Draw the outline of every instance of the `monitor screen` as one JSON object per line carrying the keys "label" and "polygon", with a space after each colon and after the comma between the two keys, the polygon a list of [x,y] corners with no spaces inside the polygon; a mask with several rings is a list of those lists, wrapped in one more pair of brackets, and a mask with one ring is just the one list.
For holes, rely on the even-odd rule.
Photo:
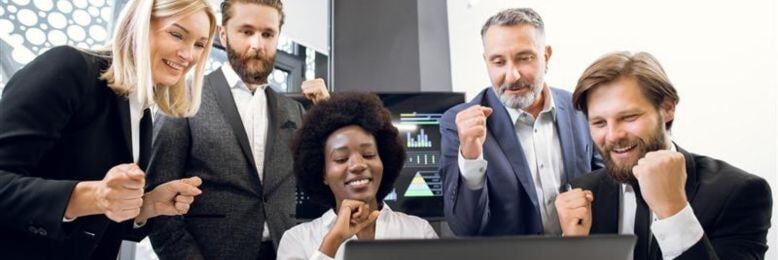
{"label": "monitor screen", "polygon": [[[453,106],[464,102],[464,93],[436,92],[430,93],[378,93],[379,97],[387,108],[391,111],[393,123],[398,129],[406,149],[407,159],[401,172],[395,183],[393,191],[384,198],[385,203],[394,210],[429,219],[439,219],[443,217],[443,186],[442,179],[438,172],[440,160],[440,141],[439,120],[443,113]],[[312,201],[302,190],[298,188],[297,197],[297,219],[312,219],[318,217],[328,209]],[[289,95],[307,107],[311,104],[299,95]]]}

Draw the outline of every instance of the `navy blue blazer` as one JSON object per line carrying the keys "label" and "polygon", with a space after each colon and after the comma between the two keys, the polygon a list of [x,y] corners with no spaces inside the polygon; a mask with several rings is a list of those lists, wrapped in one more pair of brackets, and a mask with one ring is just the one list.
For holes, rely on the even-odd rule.
{"label": "navy blue blazer", "polygon": [[[538,201],[530,171],[512,121],[507,111],[491,87],[484,90],[471,101],[451,108],[443,115],[440,122],[442,158],[439,171],[444,180],[444,215],[453,232],[460,236],[507,235],[543,234],[543,230]],[[554,88],[549,88],[556,106],[556,128],[560,141],[565,173],[560,177],[563,184],[602,165],[591,140],[586,117],[580,112],[573,109],[571,92]],[[470,190],[462,180],[458,164],[459,142],[455,119],[457,113],[473,105],[491,107],[494,113],[487,118],[487,137],[484,144],[483,155],[488,163],[484,188],[477,190]]]}

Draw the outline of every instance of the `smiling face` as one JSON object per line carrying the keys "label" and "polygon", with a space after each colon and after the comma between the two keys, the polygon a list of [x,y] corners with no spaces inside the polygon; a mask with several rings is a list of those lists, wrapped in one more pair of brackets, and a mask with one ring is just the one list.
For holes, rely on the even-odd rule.
{"label": "smiling face", "polygon": [[644,157],[646,153],[667,148],[668,137],[664,126],[667,121],[672,121],[674,106],[657,108],[643,95],[637,81],[634,77],[622,77],[613,82],[593,88],[587,99],[589,120],[591,136],[604,160],[609,173],[615,180],[623,183],[636,184],[636,180],[632,173],[632,168],[636,165],[638,160]]}
{"label": "smiling face", "polygon": [[544,36],[533,26],[529,24],[518,24],[520,25],[502,26],[490,26],[483,36],[484,58],[492,85],[499,95],[501,101],[508,107],[519,109],[524,109],[538,102],[544,85],[544,76],[546,69],[546,65],[551,55],[551,48],[545,45]]}
{"label": "smiling face", "polygon": [[382,179],[383,171],[383,166],[374,137],[359,126],[352,125],[340,128],[328,136],[325,145],[325,168],[324,181],[334,195],[338,207],[343,199],[359,200],[372,205],[377,205],[376,195]]}
{"label": "smiling face", "polygon": [[197,64],[202,54],[209,39],[210,19],[204,10],[185,16],[177,16],[152,19],[150,26],[150,44],[152,75],[152,79],[155,85],[171,86],[181,81],[188,71]]}

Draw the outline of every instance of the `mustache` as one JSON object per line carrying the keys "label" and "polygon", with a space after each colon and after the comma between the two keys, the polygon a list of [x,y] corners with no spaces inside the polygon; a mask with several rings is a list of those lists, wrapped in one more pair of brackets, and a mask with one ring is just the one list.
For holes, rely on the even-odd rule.
{"label": "mustache", "polygon": [[499,91],[500,89],[500,93],[503,93],[508,90],[518,90],[524,88],[531,88],[532,86],[533,85],[529,82],[523,81],[518,81],[511,83],[507,83],[500,86]]}

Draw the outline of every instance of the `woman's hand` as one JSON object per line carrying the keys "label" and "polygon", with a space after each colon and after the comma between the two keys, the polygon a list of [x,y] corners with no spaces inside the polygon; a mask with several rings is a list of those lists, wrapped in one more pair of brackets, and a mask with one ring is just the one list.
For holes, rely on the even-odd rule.
{"label": "woman's hand", "polygon": [[377,219],[379,215],[379,211],[375,210],[370,212],[369,206],[365,202],[346,199],[341,202],[341,205],[338,211],[337,218],[334,224],[328,233],[324,238],[320,246],[319,251],[329,256],[334,258],[336,252],[341,244],[365,228],[373,224]]}

